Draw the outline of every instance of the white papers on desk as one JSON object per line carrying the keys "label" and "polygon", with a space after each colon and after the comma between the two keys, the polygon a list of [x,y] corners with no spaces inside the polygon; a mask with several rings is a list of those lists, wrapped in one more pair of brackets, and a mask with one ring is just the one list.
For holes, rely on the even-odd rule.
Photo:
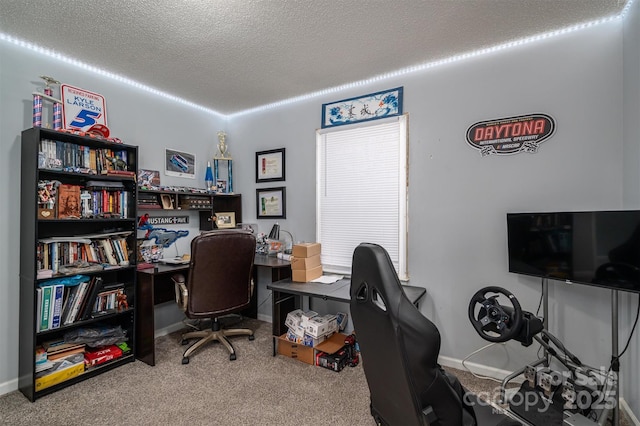
{"label": "white papers on desk", "polygon": [[328,284],[334,283],[344,278],[344,277],[345,276],[341,275],[327,274],[329,275],[323,275],[320,277],[311,281],[312,282]]}

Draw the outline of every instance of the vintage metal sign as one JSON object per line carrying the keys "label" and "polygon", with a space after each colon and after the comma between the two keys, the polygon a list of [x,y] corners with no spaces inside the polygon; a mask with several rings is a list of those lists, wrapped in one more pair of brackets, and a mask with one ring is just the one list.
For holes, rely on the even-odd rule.
{"label": "vintage metal sign", "polygon": [[66,84],[61,84],[61,92],[63,112],[63,129],[78,129],[84,131],[88,131],[93,127],[97,125],[107,126],[106,107],[106,103],[105,99],[102,95],[83,89]]}
{"label": "vintage metal sign", "polygon": [[480,151],[482,156],[493,155],[505,155],[516,154],[521,152],[536,153],[540,144],[554,134],[556,126],[553,118],[545,114],[538,113],[479,122],[469,127],[466,133],[466,139],[470,146]]}

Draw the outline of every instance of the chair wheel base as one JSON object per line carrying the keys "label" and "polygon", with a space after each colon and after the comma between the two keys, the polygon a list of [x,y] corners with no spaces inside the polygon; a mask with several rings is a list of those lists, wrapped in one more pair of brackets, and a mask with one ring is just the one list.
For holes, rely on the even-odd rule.
{"label": "chair wheel base", "polygon": [[251,335],[247,338],[251,341],[255,340],[255,336],[253,335]]}
{"label": "chair wheel base", "polygon": [[182,362],[183,366],[184,365],[189,363],[189,358],[187,357],[183,357]]}
{"label": "chair wheel base", "polygon": [[231,361],[236,360],[236,354],[230,354],[229,358],[230,360]]}

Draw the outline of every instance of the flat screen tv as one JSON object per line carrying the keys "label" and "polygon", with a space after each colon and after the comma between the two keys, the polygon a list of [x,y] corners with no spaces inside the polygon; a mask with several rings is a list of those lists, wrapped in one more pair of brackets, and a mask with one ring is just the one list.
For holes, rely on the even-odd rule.
{"label": "flat screen tv", "polygon": [[618,211],[507,213],[508,249],[509,272],[564,281],[568,283],[578,283],[640,293],[640,210],[622,210]]}

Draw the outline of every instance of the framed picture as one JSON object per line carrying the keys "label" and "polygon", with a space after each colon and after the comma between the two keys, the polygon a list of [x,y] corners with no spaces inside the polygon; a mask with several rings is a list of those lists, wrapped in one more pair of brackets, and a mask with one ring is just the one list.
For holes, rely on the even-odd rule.
{"label": "framed picture", "polygon": [[160,173],[158,170],[154,170],[138,169],[138,186],[143,188],[150,189],[156,188],[160,186]]}
{"label": "framed picture", "polygon": [[216,215],[216,223],[217,227],[222,229],[225,228],[236,228],[235,212],[217,212]]}
{"label": "framed picture", "polygon": [[256,190],[257,218],[286,218],[286,187],[276,187],[274,188],[260,188]]}
{"label": "framed picture", "polygon": [[165,149],[165,175],[172,176],[195,179],[196,169],[195,171],[196,158],[194,154],[184,152],[171,149]]}
{"label": "framed picture", "polygon": [[227,181],[222,179],[218,179],[216,182],[216,193],[223,193],[221,194],[227,193]]}
{"label": "framed picture", "polygon": [[256,152],[256,182],[258,183],[262,182],[285,181],[285,148],[281,148],[267,151]]}

